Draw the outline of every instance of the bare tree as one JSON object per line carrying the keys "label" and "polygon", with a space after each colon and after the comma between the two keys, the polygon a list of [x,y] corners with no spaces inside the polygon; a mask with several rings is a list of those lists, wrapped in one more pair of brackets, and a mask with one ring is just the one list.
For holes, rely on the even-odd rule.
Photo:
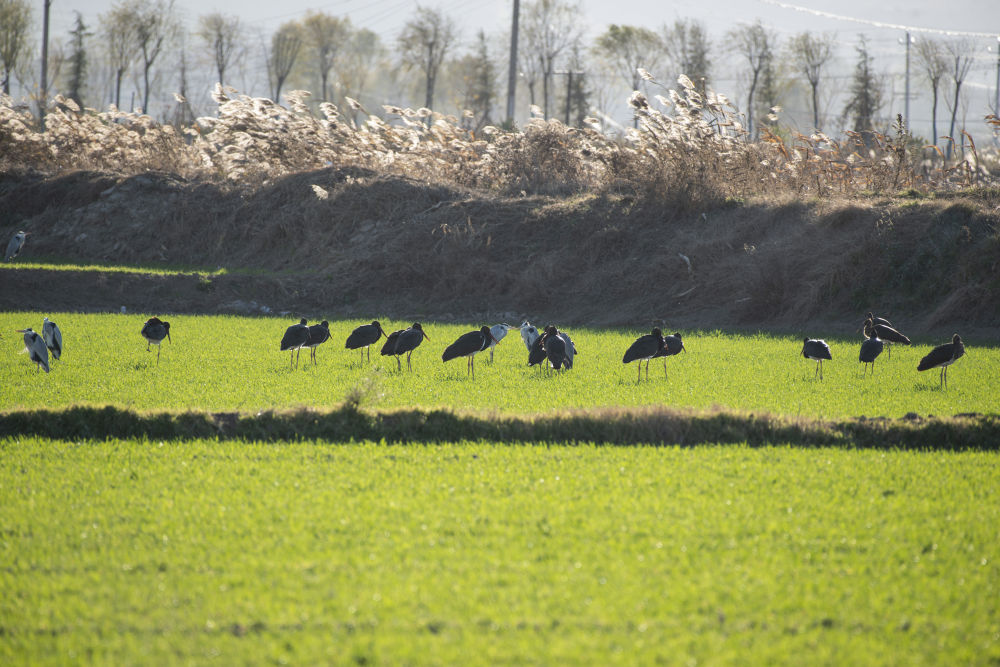
{"label": "bare tree", "polygon": [[583,23],[580,6],[561,0],[536,0],[526,6],[522,24],[526,55],[537,60],[542,82],[542,105],[544,116],[549,117],[552,77],[558,59],[564,52],[582,39]]}
{"label": "bare tree", "polygon": [[143,61],[143,111],[147,114],[150,94],[150,71],[155,61],[162,51],[165,43],[174,36],[179,27],[174,14],[174,0],[137,0],[135,7],[136,31],[136,42]]}
{"label": "bare tree", "polygon": [[705,26],[696,20],[679,20],[672,25],[664,25],[661,29],[661,36],[666,55],[677,69],[676,74],[686,74],[702,94],[705,92],[710,75],[711,62],[709,57],[710,43]]}
{"label": "bare tree", "polygon": [[28,41],[32,16],[30,4],[25,0],[0,0],[0,65],[3,71],[2,90],[4,94],[10,94],[10,76],[22,63],[25,59],[30,58],[30,47]]}
{"label": "bare tree", "polygon": [[[366,29],[360,29],[353,32],[348,43],[348,47],[342,57],[343,66],[337,73],[341,88],[346,94],[358,100],[365,94],[373,73],[377,70],[385,57],[385,49],[378,35],[373,31]],[[353,119],[357,117],[358,110],[351,105],[342,111]]]}
{"label": "bare tree", "polygon": [[227,16],[217,12],[199,16],[199,24],[198,33],[210,53],[215,65],[220,85],[224,85],[226,70],[235,63],[240,54],[240,45],[243,31],[238,16]]}
{"label": "bare tree", "polygon": [[280,92],[283,85],[290,74],[300,53],[303,41],[302,34],[302,27],[295,21],[283,23],[272,36],[270,50],[267,56],[268,70],[274,85],[273,92],[273,98],[276,102],[280,100]]}
{"label": "bare tree", "polygon": [[937,127],[937,111],[939,96],[939,89],[941,81],[948,69],[948,63],[940,42],[927,38],[922,38],[917,41],[916,48],[918,59],[923,69],[923,75],[931,86],[932,96],[932,124],[933,144],[936,145],[938,140]]}
{"label": "bare tree", "polygon": [[458,35],[456,24],[441,11],[436,9],[423,8],[418,5],[415,16],[405,24],[397,42],[404,68],[418,67],[425,75],[425,107],[432,109],[435,85],[444,57],[457,39]]}
{"label": "bare tree", "polygon": [[956,121],[960,99],[961,87],[972,65],[974,53],[974,48],[967,40],[953,40],[945,43],[945,57],[948,62],[948,75],[954,86],[954,101],[948,104],[951,116],[949,135],[953,139],[948,144],[946,151],[946,160],[951,158],[952,146],[955,142],[954,137]]}
{"label": "bare tree", "polygon": [[137,27],[138,23],[134,5],[129,3],[120,3],[113,6],[108,13],[100,17],[102,34],[110,65],[115,74],[114,93],[114,105],[120,108],[120,96],[122,79],[131,67],[138,52],[137,35]]}
{"label": "bare tree", "polygon": [[809,32],[804,32],[794,36],[789,44],[789,50],[794,67],[806,78],[810,85],[813,111],[813,127],[817,130],[821,129],[819,114],[819,100],[818,91],[823,67],[830,61],[833,55],[834,36],[830,34],[820,35],[814,35]]}
{"label": "bare tree", "polygon": [[307,43],[312,50],[320,80],[320,101],[326,102],[330,100],[328,84],[331,72],[335,65],[342,46],[348,42],[351,32],[351,24],[348,18],[335,17],[323,12],[315,12],[309,11],[303,21],[303,30],[306,36]]}
{"label": "bare tree", "polygon": [[[639,68],[656,71],[658,62],[663,53],[662,44],[658,36],[651,30],[640,27],[611,24],[605,32],[598,36],[594,45],[594,52],[615,70],[625,81],[631,91],[640,90],[642,79]],[[633,122],[637,125],[639,117],[635,116]]]}
{"label": "bare tree", "polygon": [[750,69],[750,84],[747,99],[747,131],[752,135],[754,130],[753,121],[754,98],[762,72],[767,68],[773,56],[773,45],[776,40],[774,33],[766,29],[759,20],[751,25],[742,25],[730,31],[727,36],[734,50],[746,59]]}

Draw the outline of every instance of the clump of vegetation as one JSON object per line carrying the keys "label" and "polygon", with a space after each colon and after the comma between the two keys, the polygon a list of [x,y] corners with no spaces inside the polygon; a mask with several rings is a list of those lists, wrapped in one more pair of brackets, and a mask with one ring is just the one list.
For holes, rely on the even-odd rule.
{"label": "clump of vegetation", "polygon": [[[71,99],[56,97],[42,132],[28,110],[15,107],[10,97],[0,96],[0,170],[24,165],[50,173],[85,168],[129,175],[155,170],[250,187],[287,174],[328,167],[362,167],[425,181],[482,188],[508,194],[564,194],[586,190],[627,192],[653,202],[697,209],[734,199],[784,192],[817,196],[863,192],[894,192],[905,188],[945,190],[992,183],[970,139],[963,161],[925,160],[900,121],[891,137],[874,132],[852,133],[841,143],[822,133],[784,137],[764,126],[761,140],[752,140],[736,107],[723,95],[710,90],[702,92],[683,74],[678,88],[651,100],[638,91],[628,100],[637,124],[620,138],[600,131],[596,120],[589,118],[582,129],[535,116],[522,130],[488,126],[478,133],[466,128],[460,119],[431,111],[384,106],[384,117],[369,112],[349,97],[353,121],[331,102],[320,103],[318,117],[307,103],[309,92],[297,91],[287,94],[288,107],[218,86],[215,91],[216,116],[200,118],[180,131],[137,112],[83,110]],[[774,122],[780,110],[776,106],[769,117]],[[642,72],[647,81],[658,85],[648,73]]]}

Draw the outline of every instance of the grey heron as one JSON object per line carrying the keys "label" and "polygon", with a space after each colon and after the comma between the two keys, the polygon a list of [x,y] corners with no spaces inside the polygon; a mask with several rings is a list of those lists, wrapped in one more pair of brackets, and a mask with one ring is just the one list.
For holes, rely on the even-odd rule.
{"label": "grey heron", "polygon": [[493,339],[489,344],[490,358],[490,363],[493,363],[494,359],[494,351],[497,344],[506,336],[508,332],[517,328],[511,325],[505,324],[497,324],[490,327],[490,333]]}
{"label": "grey heron", "polygon": [[63,341],[61,332],[58,326],[52,321],[48,317],[44,317],[42,333],[43,339],[49,351],[54,359],[60,359],[61,355]]}
{"label": "grey heron", "polygon": [[6,248],[5,261],[10,261],[18,255],[24,246],[25,240],[28,233],[23,231],[19,231],[10,240]]}
{"label": "grey heron", "polygon": [[50,370],[48,356],[48,350],[42,337],[30,328],[16,330],[23,335],[25,347],[24,351],[28,353],[31,361],[35,363],[39,369],[44,370],[47,374]]}

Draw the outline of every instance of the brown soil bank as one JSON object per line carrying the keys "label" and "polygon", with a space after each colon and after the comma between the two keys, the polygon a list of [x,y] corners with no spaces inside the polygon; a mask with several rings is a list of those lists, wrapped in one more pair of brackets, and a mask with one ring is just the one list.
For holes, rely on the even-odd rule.
{"label": "brown soil bank", "polygon": [[32,233],[20,259],[58,258],[66,261],[227,268],[227,274],[211,278],[57,271],[4,271],[0,287],[0,307],[41,309],[177,311],[200,312],[240,309],[251,302],[316,317],[384,315],[475,321],[521,317],[572,324],[647,326],[652,322],[678,328],[726,327],[788,329],[823,326],[822,333],[854,332],[868,309],[887,316],[910,334],[950,334],[953,329],[1000,336],[1000,189],[940,195],[733,204],[684,216],[621,194],[507,198],[341,168],[296,174],[246,193],[154,173],[124,179],[85,171],[51,178],[29,173],[0,175],[0,240],[22,228]]}

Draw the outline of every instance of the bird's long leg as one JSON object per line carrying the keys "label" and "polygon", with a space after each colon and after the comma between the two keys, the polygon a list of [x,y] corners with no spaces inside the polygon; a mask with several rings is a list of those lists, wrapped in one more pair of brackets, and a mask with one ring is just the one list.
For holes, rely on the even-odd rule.
{"label": "bird's long leg", "polygon": [[667,371],[666,358],[664,358],[664,367],[665,379],[667,379]]}
{"label": "bird's long leg", "polygon": [[474,371],[474,355],[473,355],[471,356],[470,357],[470,362],[471,376],[474,381],[475,376]]}
{"label": "bird's long leg", "polygon": [[819,368],[820,362],[817,362],[814,373],[814,379],[816,379],[818,377],[819,373]]}
{"label": "bird's long leg", "polygon": [[887,341],[886,345],[887,359],[891,359],[891,343]]}
{"label": "bird's long leg", "polygon": [[397,369],[400,373],[401,371],[401,365],[400,356],[398,355],[396,355],[397,365]]}
{"label": "bird's long leg", "polygon": [[161,350],[160,346],[158,344],[157,364],[157,366],[158,366],[160,354],[160,350]]}
{"label": "bird's long leg", "polygon": [[642,362],[640,359],[638,366],[637,381],[637,385],[640,383],[641,379],[642,366]]}
{"label": "bird's long leg", "polygon": [[947,371],[948,367],[943,365],[941,373],[941,382],[944,388],[947,389]]}
{"label": "bird's long leg", "polygon": [[650,359],[648,359],[646,360],[645,371],[645,376],[648,381],[648,370]]}
{"label": "bird's long leg", "polygon": [[407,356],[408,370],[412,371],[411,357],[412,351],[411,349],[411,351],[407,353]]}
{"label": "bird's long leg", "polygon": [[370,346],[366,346],[367,355],[367,359],[370,364]]}
{"label": "bird's long leg", "polygon": [[290,354],[290,371],[293,367],[294,353],[294,351],[291,351]]}

